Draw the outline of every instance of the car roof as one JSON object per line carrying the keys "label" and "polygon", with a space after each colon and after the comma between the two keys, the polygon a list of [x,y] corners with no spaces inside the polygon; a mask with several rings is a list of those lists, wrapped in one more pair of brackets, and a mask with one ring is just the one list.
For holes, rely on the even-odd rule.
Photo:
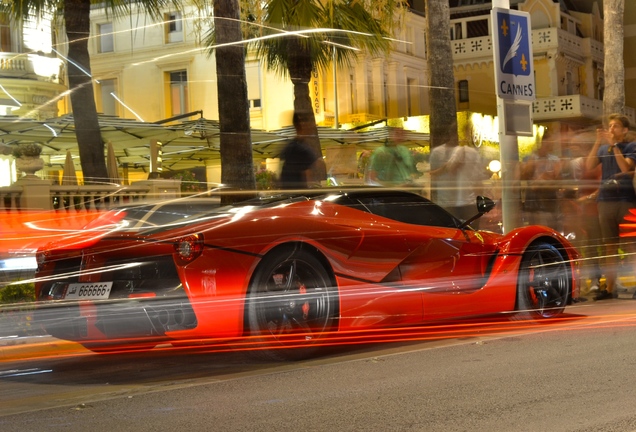
{"label": "car roof", "polygon": [[[446,211],[429,200],[413,192],[393,189],[367,187],[345,188],[335,187],[301,191],[277,191],[222,207],[219,198],[185,198],[156,202],[122,205],[111,210],[123,216],[127,230],[161,230],[198,221],[211,220],[232,213],[234,209],[245,207],[266,208],[286,203],[305,202],[312,200],[329,202],[409,224],[439,226],[453,228],[459,227],[460,222]],[[94,226],[101,222],[96,220]]]}

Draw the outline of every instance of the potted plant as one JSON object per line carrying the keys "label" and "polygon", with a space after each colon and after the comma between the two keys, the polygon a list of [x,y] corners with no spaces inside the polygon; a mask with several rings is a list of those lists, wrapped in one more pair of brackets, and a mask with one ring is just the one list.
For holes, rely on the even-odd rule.
{"label": "potted plant", "polygon": [[25,173],[25,176],[30,178],[35,177],[35,172],[42,169],[44,165],[44,162],[40,156],[42,151],[42,145],[35,142],[31,142],[27,143],[21,143],[13,150],[13,155],[16,159],[16,168]]}

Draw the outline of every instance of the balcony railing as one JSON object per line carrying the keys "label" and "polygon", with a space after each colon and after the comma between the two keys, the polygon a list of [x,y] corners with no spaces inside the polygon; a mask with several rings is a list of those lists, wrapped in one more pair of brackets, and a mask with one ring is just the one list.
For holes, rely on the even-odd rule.
{"label": "balcony railing", "polygon": [[[538,98],[533,104],[533,117],[535,121],[546,121],[551,120],[579,118],[594,119],[600,119],[603,114],[603,101],[590,98],[580,95],[566,95],[543,98]],[[625,113],[631,122],[636,122],[636,109],[625,106]]]}
{"label": "balcony railing", "polygon": [[[587,38],[582,38],[561,29],[556,28],[532,29],[532,45],[534,54],[538,54],[551,50],[578,58],[585,56],[591,57],[594,61],[603,62],[603,43]],[[492,37],[489,35],[481,37],[453,40],[451,42],[453,57],[455,61],[462,61],[487,57],[491,62],[493,57],[492,48]]]}
{"label": "balcony railing", "polygon": [[18,182],[10,187],[0,187],[0,211],[9,212],[15,212],[25,210],[51,210],[70,213],[108,209],[118,204],[181,197],[180,186],[180,180],[149,180],[134,183],[130,186],[106,185],[70,186],[62,185],[49,185],[46,181],[36,182],[32,181],[22,184]]}
{"label": "balcony railing", "polygon": [[63,83],[63,78],[64,64],[62,60],[54,57],[49,57],[44,55],[19,53],[9,53],[5,52],[0,54],[0,77],[5,78],[26,78],[41,81],[56,83]]}
{"label": "balcony railing", "polygon": [[491,36],[484,36],[486,37],[481,37],[465,39],[452,40],[451,43],[452,51],[454,60],[464,60],[475,59],[483,57],[487,57],[492,61],[492,40]]}

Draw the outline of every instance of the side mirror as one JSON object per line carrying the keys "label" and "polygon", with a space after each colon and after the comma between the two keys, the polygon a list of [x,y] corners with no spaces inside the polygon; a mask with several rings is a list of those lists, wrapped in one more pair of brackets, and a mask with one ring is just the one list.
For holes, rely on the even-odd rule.
{"label": "side mirror", "polygon": [[487,197],[483,196],[477,196],[476,200],[477,210],[480,214],[484,214],[490,212],[495,206],[495,202],[491,199]]}
{"label": "side mirror", "polygon": [[495,206],[495,202],[491,199],[487,197],[481,196],[477,196],[476,202],[478,213],[472,217],[465,221],[460,225],[460,229],[463,229],[469,225],[470,223],[479,218],[486,213],[492,210]]}

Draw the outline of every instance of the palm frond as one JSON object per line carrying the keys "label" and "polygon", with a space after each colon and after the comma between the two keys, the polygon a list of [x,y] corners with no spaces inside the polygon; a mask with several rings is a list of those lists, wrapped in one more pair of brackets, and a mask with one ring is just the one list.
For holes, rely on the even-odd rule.
{"label": "palm frond", "polygon": [[[241,4],[248,12],[247,16],[251,18],[245,22],[247,42],[259,58],[263,59],[269,69],[283,75],[288,75],[289,60],[289,45],[291,40],[310,56],[312,64],[324,67],[332,62],[334,49],[336,48],[336,61],[340,64],[349,64],[360,50],[365,50],[372,55],[378,55],[390,51],[391,45],[387,38],[390,34],[406,2],[402,0],[333,0],[329,1],[313,0],[270,0],[263,3],[247,1]],[[209,34],[208,42],[213,40]]]}

